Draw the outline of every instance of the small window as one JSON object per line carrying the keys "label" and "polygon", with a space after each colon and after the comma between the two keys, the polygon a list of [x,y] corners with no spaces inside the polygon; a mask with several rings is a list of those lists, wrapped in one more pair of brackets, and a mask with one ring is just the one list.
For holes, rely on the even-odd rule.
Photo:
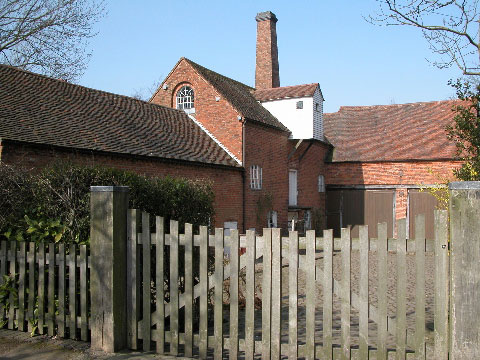
{"label": "small window", "polygon": [[297,101],[296,104],[296,109],[303,109],[303,101]]}
{"label": "small window", "polygon": [[193,113],[195,112],[194,103],[194,92],[192,88],[188,86],[183,86],[177,93],[176,100],[177,104],[176,108],[179,109],[185,110],[185,112],[189,113]]}
{"label": "small window", "polygon": [[276,228],[277,226],[277,212],[272,210],[268,212],[267,225],[268,228]]}
{"label": "small window", "polygon": [[322,193],[325,192],[325,184],[324,177],[323,175],[319,175],[318,178],[318,192]]}
{"label": "small window", "polygon": [[258,165],[251,165],[250,169],[251,189],[258,190],[262,189],[262,168]]}
{"label": "small window", "polygon": [[315,103],[315,111],[319,112],[320,110],[320,104],[319,103]]}

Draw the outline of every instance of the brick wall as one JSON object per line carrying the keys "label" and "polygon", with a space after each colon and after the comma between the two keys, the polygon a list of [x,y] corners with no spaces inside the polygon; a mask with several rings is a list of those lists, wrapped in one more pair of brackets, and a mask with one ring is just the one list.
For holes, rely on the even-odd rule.
{"label": "brick wall", "polygon": [[324,160],[328,150],[328,145],[317,141],[312,142],[308,141],[303,141],[297,149],[293,152],[297,141],[290,140],[288,154],[293,154],[288,163],[288,168],[297,170],[297,180],[298,196],[297,201],[299,207],[308,207],[319,211],[324,218],[325,212],[325,192],[322,193],[318,191],[318,179],[319,175],[325,175],[325,164]]}
{"label": "brick wall", "polygon": [[380,185],[384,184],[399,185],[410,185],[431,184],[438,183],[442,177],[450,177],[453,169],[461,166],[461,161],[412,161],[408,162],[385,162],[363,163],[326,163],[326,184],[345,185]]}
{"label": "brick wall", "polygon": [[[181,59],[164,82],[169,85],[167,90],[160,89],[152,98],[152,102],[161,105],[176,108],[176,95],[182,86],[187,85],[193,87],[195,99],[194,101],[195,109],[195,114],[191,114],[242,162],[242,124],[237,118],[240,114],[205,80],[202,78],[186,60]],[[221,97],[219,101],[215,101],[217,97]]]}
{"label": "brick wall", "polygon": [[255,87],[258,89],[266,89],[280,86],[279,69],[276,24],[277,20],[274,14],[267,12],[258,14],[256,18],[257,22],[256,62],[255,83]]}
{"label": "brick wall", "polygon": [[[245,191],[246,197],[245,201],[246,223],[246,229],[254,227],[259,231],[267,225],[267,212],[258,214],[258,204],[263,202],[263,200],[270,195],[272,198],[272,209],[277,212],[278,227],[286,229],[287,223],[288,201],[288,168],[286,160],[288,156],[288,134],[275,129],[269,128],[247,121],[245,125],[245,173],[246,177],[245,186]],[[261,190],[254,190],[250,189],[250,165],[258,165],[262,167],[263,177],[263,186]]]}
{"label": "brick wall", "polygon": [[396,190],[395,213],[397,219],[403,218],[407,216],[408,196],[408,190],[409,186],[413,188],[422,185],[429,185],[441,183],[443,178],[453,180],[453,169],[460,167],[462,163],[461,161],[426,161],[392,162],[352,163],[326,163],[326,185],[389,185]]}
{"label": "brick wall", "polygon": [[136,172],[143,175],[160,177],[164,176],[181,177],[191,179],[205,179],[212,182],[215,195],[215,209],[216,213],[213,225],[222,227],[225,221],[237,221],[240,229],[243,225],[242,200],[243,170],[217,166],[215,167],[202,165],[197,163],[181,163],[148,158],[136,157],[125,155],[109,155],[92,152],[82,152],[58,149],[21,143],[8,142],[4,140],[0,145],[1,149],[0,158],[1,162],[8,164],[20,165],[34,169],[40,169],[57,160],[70,160],[83,165],[98,165]]}

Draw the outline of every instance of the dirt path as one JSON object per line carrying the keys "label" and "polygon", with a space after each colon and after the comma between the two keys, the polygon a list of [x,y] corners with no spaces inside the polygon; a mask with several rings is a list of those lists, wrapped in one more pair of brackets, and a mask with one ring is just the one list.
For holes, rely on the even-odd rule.
{"label": "dirt path", "polygon": [[128,351],[112,354],[90,350],[90,343],[66,339],[54,338],[43,335],[40,336],[30,337],[29,333],[10,330],[0,329],[0,359],[17,360],[21,359],[32,360],[100,360],[113,359],[118,360],[127,359],[131,360],[138,359],[181,359],[181,358],[169,356],[162,356],[153,354]]}

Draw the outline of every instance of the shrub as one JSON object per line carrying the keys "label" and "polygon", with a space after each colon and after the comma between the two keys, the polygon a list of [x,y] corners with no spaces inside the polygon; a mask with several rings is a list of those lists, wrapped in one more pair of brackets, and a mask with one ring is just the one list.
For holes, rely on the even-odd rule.
{"label": "shrub", "polygon": [[0,238],[37,241],[62,241],[66,243],[88,243],[90,228],[90,186],[116,186],[123,185],[129,187],[129,207],[149,212],[153,216],[157,215],[165,217],[167,225],[170,219],[178,220],[182,224],[188,222],[197,225],[207,225],[214,214],[213,204],[214,194],[209,183],[198,180],[194,181],[169,177],[161,178],[150,178],[133,173],[110,168],[81,166],[70,163],[57,163],[36,174],[11,166],[0,165]]}

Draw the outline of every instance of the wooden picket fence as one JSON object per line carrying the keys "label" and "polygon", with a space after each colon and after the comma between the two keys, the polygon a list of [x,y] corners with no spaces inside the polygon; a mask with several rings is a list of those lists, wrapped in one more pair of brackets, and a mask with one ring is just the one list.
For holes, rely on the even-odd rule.
{"label": "wooden picket fence", "polygon": [[9,310],[0,308],[0,319],[8,321],[8,329],[33,332],[35,325],[39,334],[56,335],[73,339],[89,340],[89,257],[87,245],[71,245],[67,246],[63,244],[8,241],[0,241],[0,276],[7,275],[14,278],[12,285],[16,290],[17,295],[12,291],[9,298]]}
{"label": "wooden picket fence", "polygon": [[[290,232],[288,237],[281,237],[280,229],[264,229],[262,237],[249,230],[244,237],[234,230],[226,237],[222,229],[216,229],[214,235],[209,235],[206,227],[200,227],[199,234],[194,234],[191,225],[185,224],[185,233],[179,234],[179,223],[170,221],[170,232],[166,233],[163,219],[156,216],[152,234],[149,214],[130,209],[127,218],[128,229],[127,266],[127,309],[128,347],[177,355],[222,358],[227,354],[232,358],[240,356],[250,359],[260,356],[265,359],[287,356],[291,359],[304,358],[385,359],[393,355],[396,359],[414,358],[448,359],[448,222],[445,210],[435,212],[435,239],[426,241],[424,216],[417,216],[415,239],[407,239],[405,218],[397,222],[398,239],[387,239],[387,224],[378,224],[378,238],[369,240],[367,227],[361,225],[359,239],[351,239],[350,229],[342,229],[341,238],[334,239],[332,230],[324,231],[323,237],[317,237],[314,231],[308,231],[305,237],[299,237],[297,232]],[[434,271],[434,330],[426,330],[426,271]],[[407,275],[407,258],[414,257],[414,328],[407,326],[407,303],[412,287]],[[389,260],[393,256],[396,272],[395,284],[388,284]],[[434,269],[427,269],[424,262],[427,254],[434,257]],[[351,333],[353,314],[358,318],[358,336]],[[352,253],[360,259],[359,269],[352,269]],[[377,274],[373,287],[370,269],[374,262]],[[352,274],[357,275],[358,291],[353,291]],[[334,262],[340,259],[340,272],[334,275]],[[165,258],[169,259],[169,276],[165,278]],[[209,274],[209,259],[214,258],[214,271]],[[195,253],[199,256],[198,270],[193,268]],[[299,291],[300,278],[305,284],[304,294]],[[184,257],[184,269],[179,268],[180,256]],[[334,301],[340,308],[340,314],[334,313]],[[282,284],[288,284],[288,293],[282,292]],[[396,288],[392,299],[388,287]],[[246,279],[244,289],[240,285],[242,276]],[[255,308],[261,298],[261,311]],[[299,319],[300,309],[305,315],[303,320]],[[230,250],[225,262],[225,247]],[[388,304],[395,301],[394,312]],[[183,292],[177,285],[183,280]],[[241,256],[239,248],[247,248]],[[319,302],[319,288],[323,299]]]}

